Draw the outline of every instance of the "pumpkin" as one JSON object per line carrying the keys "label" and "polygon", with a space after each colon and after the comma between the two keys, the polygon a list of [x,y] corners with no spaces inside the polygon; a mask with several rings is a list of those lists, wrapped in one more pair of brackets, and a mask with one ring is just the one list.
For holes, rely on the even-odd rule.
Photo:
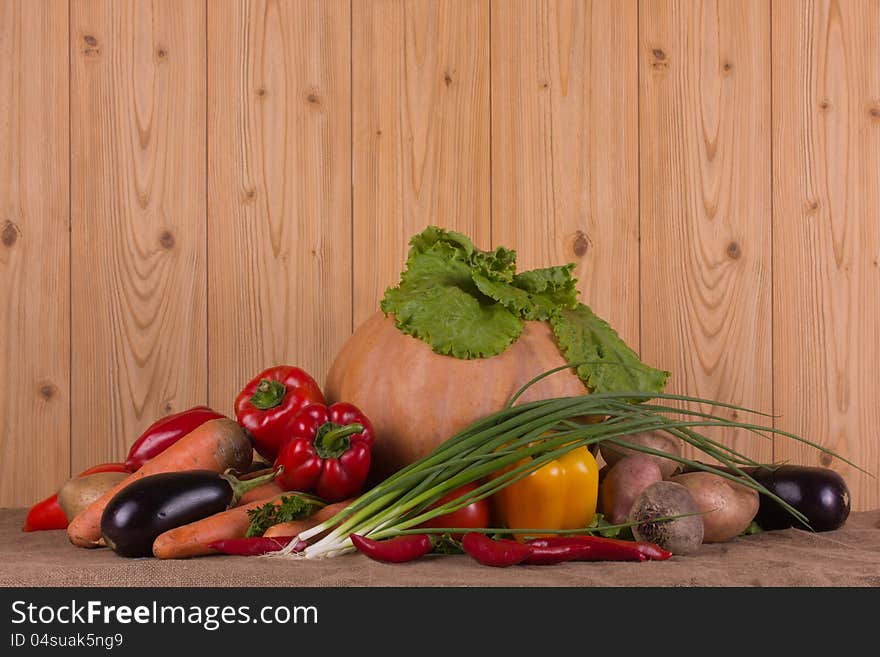
{"label": "pumpkin", "polygon": [[[428,454],[445,440],[475,421],[501,409],[522,386],[540,373],[566,364],[550,325],[545,322],[526,321],[521,336],[503,352],[492,357],[466,360],[435,353],[426,342],[403,333],[396,327],[393,317],[377,312],[361,325],[342,347],[329,370],[324,393],[330,402],[343,401],[353,403],[371,419],[376,437],[373,451],[372,478],[384,477]],[[565,369],[537,382],[519,398],[518,403],[549,398],[585,394],[589,392],[573,370]]]}

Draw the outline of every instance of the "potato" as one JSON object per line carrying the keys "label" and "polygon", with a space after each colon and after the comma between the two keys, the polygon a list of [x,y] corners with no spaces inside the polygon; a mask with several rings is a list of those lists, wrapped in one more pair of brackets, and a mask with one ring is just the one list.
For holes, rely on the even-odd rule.
{"label": "potato", "polygon": [[124,472],[102,472],[71,479],[62,486],[58,493],[58,503],[67,518],[71,520],[94,501],[123,480],[128,477],[130,473]]}
{"label": "potato", "polygon": [[[603,458],[609,466],[613,466],[624,457],[635,455],[642,455],[655,461],[660,468],[664,479],[671,477],[679,468],[679,462],[659,456],[620,446],[607,442],[603,442],[600,449]],[[660,432],[645,432],[621,437],[621,441],[650,448],[676,456],[681,456],[680,442],[672,437]]]}
{"label": "potato", "polygon": [[[669,481],[659,481],[647,487],[637,498],[630,512],[629,521],[636,523],[632,528],[633,534],[637,540],[651,542],[677,555],[688,554],[698,549],[703,542],[704,528],[700,515],[685,515],[698,513],[699,509],[689,490],[680,484]],[[673,520],[657,521],[657,519],[672,516],[684,516]]]}
{"label": "potato", "polygon": [[663,479],[662,472],[656,460],[645,454],[637,454],[620,459],[608,472],[601,485],[602,510],[607,520],[613,524],[617,524],[625,522],[634,502],[641,492],[650,485]]}
{"label": "potato", "polygon": [[710,543],[727,541],[741,534],[753,520],[759,508],[759,496],[757,491],[710,472],[693,472],[673,477],[671,481],[681,484],[689,490],[701,512],[704,528],[704,542]]}

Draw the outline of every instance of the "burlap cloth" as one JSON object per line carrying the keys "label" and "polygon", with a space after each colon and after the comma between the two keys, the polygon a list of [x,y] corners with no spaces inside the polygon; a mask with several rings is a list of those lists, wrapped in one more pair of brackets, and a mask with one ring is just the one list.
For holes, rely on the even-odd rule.
{"label": "burlap cloth", "polygon": [[664,562],[628,563],[580,563],[500,569],[481,566],[466,556],[433,556],[409,564],[385,565],[355,554],[322,561],[284,561],[261,558],[215,556],[179,561],[119,558],[107,549],[91,550],[78,549],[69,544],[63,531],[21,533],[24,511],[0,508],[0,586],[300,586],[325,587],[354,586],[880,586],[880,510],[853,514],[843,529],[817,535],[794,529],[759,534],[718,545],[704,545],[698,553]]}

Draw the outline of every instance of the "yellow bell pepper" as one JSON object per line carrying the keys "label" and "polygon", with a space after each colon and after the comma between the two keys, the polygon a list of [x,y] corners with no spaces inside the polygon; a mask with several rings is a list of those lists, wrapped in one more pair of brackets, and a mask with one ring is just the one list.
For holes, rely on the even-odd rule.
{"label": "yellow bell pepper", "polygon": [[[598,494],[599,466],[587,447],[579,447],[550,462],[516,482],[505,487],[492,496],[493,508],[497,519],[505,526],[512,529],[544,528],[549,529],[575,529],[588,526],[595,516]],[[527,462],[521,461],[509,469]]]}

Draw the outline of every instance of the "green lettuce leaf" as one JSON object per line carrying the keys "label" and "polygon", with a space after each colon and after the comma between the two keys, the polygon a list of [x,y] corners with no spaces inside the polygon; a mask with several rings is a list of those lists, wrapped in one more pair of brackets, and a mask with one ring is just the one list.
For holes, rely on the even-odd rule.
{"label": "green lettuce leaf", "polygon": [[609,325],[578,301],[577,281],[573,278],[574,263],[516,273],[516,252],[502,247],[489,251],[480,250],[463,234],[430,226],[411,239],[406,265],[398,285],[388,289],[381,303],[383,312],[394,315],[396,326],[403,332],[423,340],[437,353],[466,359],[488,357],[502,353],[522,332],[526,320],[550,321],[560,348],[569,363],[576,364],[579,377],[590,389],[600,392],[634,390],[652,392],[662,391],[668,373],[645,366]]}
{"label": "green lettuce leaf", "polygon": [[548,320],[557,309],[566,308],[575,308],[578,303],[578,292],[576,286],[577,281],[572,275],[575,265],[571,263],[567,265],[531,270],[517,274],[514,279],[514,286],[529,293],[531,304],[525,315],[524,319],[544,321]]}
{"label": "green lettuce leaf", "polygon": [[632,391],[661,392],[670,373],[644,365],[638,357],[609,325],[584,304],[579,304],[573,309],[559,309],[550,320],[561,350],[569,363],[583,363],[576,367],[578,374],[588,387],[597,392],[619,392]]}
{"label": "green lettuce leaf", "polygon": [[437,353],[465,359],[493,356],[503,352],[523,331],[523,323],[519,316],[480,292],[473,278],[476,272],[487,281],[513,280],[516,253],[503,248],[488,253],[476,249],[467,237],[457,233],[431,227],[413,238],[405,270],[399,285],[386,291],[381,307],[386,314],[394,314],[397,327],[403,332],[423,340]]}

